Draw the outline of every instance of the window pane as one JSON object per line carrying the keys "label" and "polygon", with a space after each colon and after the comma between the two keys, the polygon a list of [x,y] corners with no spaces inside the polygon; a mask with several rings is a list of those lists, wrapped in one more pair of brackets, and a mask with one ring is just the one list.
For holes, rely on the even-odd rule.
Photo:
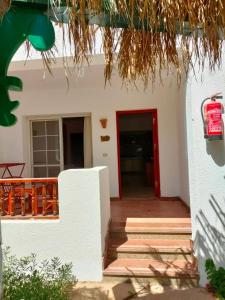
{"label": "window pane", "polygon": [[58,150],[59,148],[59,137],[57,136],[47,136],[47,150]]}
{"label": "window pane", "polygon": [[60,149],[59,134],[59,120],[43,120],[41,121],[35,121],[31,123],[32,133],[32,143],[33,165],[33,173],[35,177],[45,177],[49,176],[54,177],[59,175],[60,169],[60,154],[59,147]]}
{"label": "window pane", "polygon": [[47,163],[50,164],[60,164],[60,158],[59,151],[47,151]]}
{"label": "window pane", "polygon": [[46,137],[33,137],[33,150],[46,150]]}
{"label": "window pane", "polygon": [[45,131],[45,123],[44,121],[40,121],[38,122],[32,122],[32,135],[35,136],[42,136],[46,134]]}
{"label": "window pane", "polygon": [[59,128],[58,121],[48,121],[46,122],[47,128],[47,135],[59,135]]}
{"label": "window pane", "polygon": [[60,167],[48,167],[48,177],[57,177],[59,175],[60,171]]}
{"label": "window pane", "polygon": [[46,151],[36,151],[38,152],[33,152],[33,161],[34,165],[42,164],[45,165],[46,163]]}
{"label": "window pane", "polygon": [[41,178],[45,177],[43,178],[47,177],[47,168],[45,167],[34,167],[34,177],[37,178]]}

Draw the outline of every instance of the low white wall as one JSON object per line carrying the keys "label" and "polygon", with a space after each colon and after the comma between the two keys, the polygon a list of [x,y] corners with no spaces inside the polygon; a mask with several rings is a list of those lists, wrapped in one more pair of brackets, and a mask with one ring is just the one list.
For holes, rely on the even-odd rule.
{"label": "low white wall", "polygon": [[4,246],[10,246],[14,254],[19,257],[32,253],[36,253],[39,261],[57,256],[64,262],[73,262],[73,274],[80,280],[98,281],[102,279],[102,275],[103,265],[102,261],[105,244],[105,237],[110,216],[110,203],[108,185],[108,171],[106,167],[97,167],[92,169],[72,170],[63,171],[59,176],[59,202],[60,216],[59,220],[1,220],[2,242]]}
{"label": "low white wall", "polygon": [[[225,57],[224,55],[222,68],[212,73],[206,68],[202,75],[196,67],[195,74],[190,71],[187,87],[187,94],[186,98],[187,106],[188,149],[190,178],[190,189],[191,211],[193,237],[195,248],[195,252],[198,258],[199,266],[201,277],[200,282],[203,286],[206,282],[206,277],[204,264],[207,258],[212,257],[217,265],[225,266],[225,170],[225,141],[211,141],[207,142],[204,138],[203,125],[201,117],[200,107],[203,99],[217,92],[222,92],[225,98]],[[194,79],[197,75],[197,81]]]}

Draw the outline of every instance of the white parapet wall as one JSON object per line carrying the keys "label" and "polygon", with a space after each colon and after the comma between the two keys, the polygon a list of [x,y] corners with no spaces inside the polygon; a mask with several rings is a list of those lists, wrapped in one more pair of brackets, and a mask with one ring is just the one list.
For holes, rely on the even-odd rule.
{"label": "white parapet wall", "polygon": [[105,239],[110,218],[110,205],[109,188],[108,169],[105,167],[97,167],[90,169],[78,169],[68,170],[61,172],[58,179],[59,183],[59,205],[60,215],[58,220],[2,220],[1,224],[2,242],[3,246],[10,246],[13,253],[19,257],[33,253],[37,254],[38,261],[55,257],[59,257],[62,262],[72,262],[73,266],[73,272],[77,279],[81,281],[99,281],[102,279],[103,261],[103,257],[105,245]]}

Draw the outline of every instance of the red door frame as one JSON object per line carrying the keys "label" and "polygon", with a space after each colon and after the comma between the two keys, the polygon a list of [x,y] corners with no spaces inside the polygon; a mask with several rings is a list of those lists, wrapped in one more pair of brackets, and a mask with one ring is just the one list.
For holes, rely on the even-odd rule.
{"label": "red door frame", "polygon": [[117,147],[118,167],[118,171],[119,191],[119,198],[122,198],[122,186],[121,171],[120,150],[120,134],[119,121],[119,117],[122,115],[138,114],[147,113],[152,113],[153,117],[153,143],[154,163],[154,185],[155,195],[156,197],[160,197],[161,193],[160,188],[160,174],[159,159],[159,155],[158,134],[158,124],[157,109],[146,109],[144,110],[137,110],[121,111],[117,111],[116,114],[117,137]]}

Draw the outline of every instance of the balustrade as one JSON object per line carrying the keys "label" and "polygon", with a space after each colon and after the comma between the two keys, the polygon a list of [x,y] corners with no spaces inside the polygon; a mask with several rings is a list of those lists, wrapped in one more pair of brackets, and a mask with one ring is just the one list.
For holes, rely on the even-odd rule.
{"label": "balustrade", "polygon": [[11,216],[12,217],[22,216],[39,217],[46,216],[44,217],[54,216],[58,216],[58,183],[57,178],[31,178],[27,179],[18,178],[14,179],[0,179],[0,214],[3,218]]}

